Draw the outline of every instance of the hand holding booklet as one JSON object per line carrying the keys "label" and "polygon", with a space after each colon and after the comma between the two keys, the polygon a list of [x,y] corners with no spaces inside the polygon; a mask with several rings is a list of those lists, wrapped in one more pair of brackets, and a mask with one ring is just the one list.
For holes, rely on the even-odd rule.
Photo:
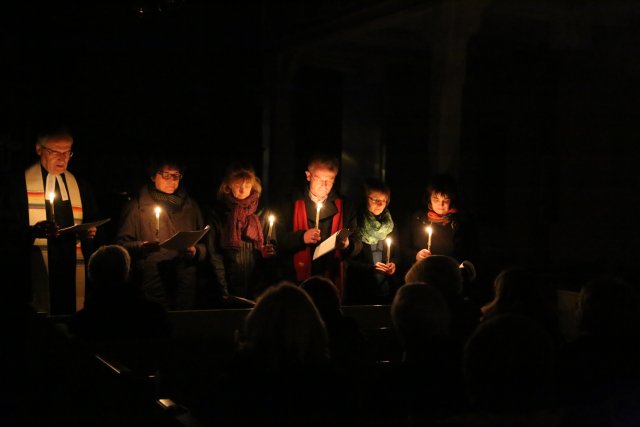
{"label": "hand holding booklet", "polygon": [[331,236],[322,242],[316,247],[314,251],[313,260],[317,259],[327,253],[332,251],[336,249],[336,244],[339,239],[343,239],[353,233],[347,228],[343,228],[335,233]]}
{"label": "hand holding booklet", "polygon": [[208,224],[203,230],[189,231],[182,231],[178,232],[168,239],[160,243],[160,247],[171,250],[175,250],[179,251],[195,245],[208,231],[211,228]]}

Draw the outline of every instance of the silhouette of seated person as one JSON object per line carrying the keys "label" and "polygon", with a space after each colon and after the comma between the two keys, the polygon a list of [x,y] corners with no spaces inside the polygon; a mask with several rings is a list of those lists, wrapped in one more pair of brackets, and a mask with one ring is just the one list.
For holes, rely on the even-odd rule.
{"label": "silhouette of seated person", "polygon": [[93,288],[86,301],[85,306],[71,317],[69,324],[69,332],[76,338],[87,345],[93,351],[117,358],[128,367],[134,369],[145,362],[139,358],[151,358],[157,361],[161,344],[170,334],[170,326],[165,308],[159,303],[148,300],[129,280],[131,264],[131,259],[127,250],[119,245],[108,245],[100,247],[90,258],[88,265],[88,275],[93,284]]}
{"label": "silhouette of seated person", "polygon": [[338,369],[346,373],[364,363],[365,353],[365,339],[356,320],[343,314],[337,289],[330,279],[315,275],[303,281],[300,286],[311,298],[324,322],[328,334],[331,359]]}
{"label": "silhouette of seated person", "polygon": [[[0,303],[0,319],[4,325],[0,350],[0,361],[4,368],[0,374],[0,383],[3,389],[0,416],[0,426],[29,426],[62,425],[70,427],[101,426],[117,425],[123,427],[138,425],[143,418],[148,426],[158,422],[150,405],[140,406],[129,398],[136,393],[129,388],[125,388],[121,382],[114,382],[112,373],[105,369],[94,355],[75,343],[53,318],[38,314],[26,295],[8,287]],[[8,268],[17,272],[18,264]]]}
{"label": "silhouette of seated person", "polygon": [[287,426],[316,425],[320,426],[335,425],[337,420],[343,419],[346,407],[330,362],[327,332],[316,307],[305,292],[290,282],[282,282],[265,290],[258,299],[255,306],[246,317],[243,327],[239,332],[237,356],[226,377],[220,379],[212,389],[207,406],[200,409],[200,418],[203,422],[218,426],[237,425],[270,425]]}
{"label": "silhouette of seated person", "polygon": [[[0,425],[9,426],[66,425],[71,426],[90,425],[92,414],[88,409],[86,397],[95,383],[90,374],[89,364],[83,352],[78,352],[59,328],[46,317],[39,314],[29,302],[28,296],[19,295],[9,282],[5,281],[7,291],[0,302],[0,319],[3,323],[2,344],[0,348],[0,358],[3,368],[0,374],[0,384],[2,384],[2,409],[0,413]],[[9,269],[16,273],[16,265],[8,265]]]}
{"label": "silhouette of seated person", "polygon": [[444,421],[440,425],[471,426],[559,426],[562,419],[562,412],[554,409],[556,392],[555,387],[556,357],[553,340],[546,330],[535,321],[524,316],[512,314],[501,314],[482,322],[468,341],[464,349],[462,368],[469,409]]}
{"label": "silhouette of seated person", "polygon": [[640,296],[637,288],[623,279],[613,276],[599,276],[586,283],[580,290],[576,315],[579,333],[576,339],[565,346],[560,354],[560,378],[564,401],[574,425],[595,425],[595,423],[610,424],[612,415],[621,416],[622,407],[616,407],[625,401],[632,401],[634,405],[624,407],[625,416],[640,419],[639,407],[637,403],[640,398],[640,351],[637,346],[640,336]]}
{"label": "silhouette of seated person", "polygon": [[425,283],[433,286],[441,292],[447,302],[451,315],[451,336],[463,344],[473,332],[478,324],[482,314],[478,305],[471,300],[463,296],[464,278],[463,270],[454,258],[443,255],[432,255],[414,263],[405,276],[405,283]]}
{"label": "silhouette of seated person", "polygon": [[376,383],[366,398],[369,409],[375,418],[381,418],[392,424],[415,425],[429,424],[439,419],[453,414],[463,406],[464,400],[462,381],[460,372],[461,346],[450,337],[451,314],[448,305],[441,292],[433,286],[422,283],[407,283],[398,289],[391,306],[391,316],[394,329],[400,341],[403,353],[400,365],[381,371]]}
{"label": "silhouette of seated person", "polygon": [[496,277],[494,281],[494,299],[482,307],[483,321],[500,314],[519,314],[536,321],[547,330],[554,340],[554,343],[558,346],[562,345],[564,341],[559,324],[558,303],[556,290],[549,283],[538,279],[534,273],[526,268],[517,266],[502,270]]}

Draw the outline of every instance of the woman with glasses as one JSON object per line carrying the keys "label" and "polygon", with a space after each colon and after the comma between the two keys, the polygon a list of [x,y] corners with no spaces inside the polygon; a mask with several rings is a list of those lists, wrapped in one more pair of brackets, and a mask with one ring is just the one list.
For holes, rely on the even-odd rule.
{"label": "woman with glasses", "polygon": [[183,168],[175,159],[168,159],[152,160],[147,171],[151,182],[142,186],[137,196],[128,202],[123,209],[119,229],[116,236],[116,243],[125,247],[131,255],[134,266],[134,278],[138,280],[145,295],[150,299],[160,303],[170,310],[187,310],[195,308],[199,261],[205,260],[206,250],[204,243],[199,243],[181,250],[161,248],[160,243],[168,239],[178,232],[202,230],[204,226],[203,217],[198,203],[188,195],[181,183]]}
{"label": "woman with glasses", "polygon": [[374,179],[365,180],[364,191],[365,198],[358,212],[356,238],[362,242],[362,250],[353,258],[348,261],[347,268],[347,277],[345,291],[345,304],[389,304],[396,287],[396,265],[394,261],[398,252],[398,240],[396,236],[394,221],[388,208],[391,192],[388,186],[380,180]]}

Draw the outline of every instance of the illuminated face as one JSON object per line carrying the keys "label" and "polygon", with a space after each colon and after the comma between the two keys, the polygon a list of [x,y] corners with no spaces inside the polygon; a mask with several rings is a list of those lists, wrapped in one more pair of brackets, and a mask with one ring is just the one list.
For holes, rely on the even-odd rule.
{"label": "illuminated face", "polygon": [[239,200],[243,200],[247,198],[251,194],[252,186],[252,181],[245,179],[240,179],[233,181],[230,185],[231,190],[234,197]]}
{"label": "illuminated face", "polygon": [[179,185],[180,181],[182,177],[181,172],[177,169],[172,168],[165,166],[158,171],[155,175],[153,179],[154,184],[156,189],[164,193],[169,194],[173,194],[177,189]]}
{"label": "illuminated face", "polygon": [[311,170],[306,172],[307,181],[309,181],[310,192],[317,198],[322,200],[327,197],[331,190],[337,175],[337,172],[322,166],[314,166]]}
{"label": "illuminated face", "polygon": [[388,202],[387,195],[384,193],[376,191],[371,191],[368,195],[367,201],[367,205],[369,212],[376,216],[382,213],[386,207]]}
{"label": "illuminated face", "polygon": [[57,175],[65,172],[72,154],[71,150],[73,142],[68,139],[57,139],[53,140],[49,140],[42,144],[36,144],[36,152],[40,157],[42,166],[51,174]]}
{"label": "illuminated face", "polygon": [[444,194],[434,192],[431,194],[430,199],[431,209],[435,212],[440,215],[446,214],[450,209],[451,204],[451,200],[449,196]]}

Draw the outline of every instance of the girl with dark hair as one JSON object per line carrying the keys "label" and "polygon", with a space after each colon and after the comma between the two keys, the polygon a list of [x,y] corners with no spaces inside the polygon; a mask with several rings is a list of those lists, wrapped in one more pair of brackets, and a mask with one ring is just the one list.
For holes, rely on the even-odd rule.
{"label": "girl with dark hair", "polygon": [[433,254],[450,256],[461,262],[467,260],[473,260],[475,244],[470,222],[458,206],[458,195],[456,183],[451,176],[444,174],[434,175],[427,187],[426,196],[426,209],[422,208],[413,213],[405,225],[403,236],[404,258],[405,268],[409,268],[412,264]]}

